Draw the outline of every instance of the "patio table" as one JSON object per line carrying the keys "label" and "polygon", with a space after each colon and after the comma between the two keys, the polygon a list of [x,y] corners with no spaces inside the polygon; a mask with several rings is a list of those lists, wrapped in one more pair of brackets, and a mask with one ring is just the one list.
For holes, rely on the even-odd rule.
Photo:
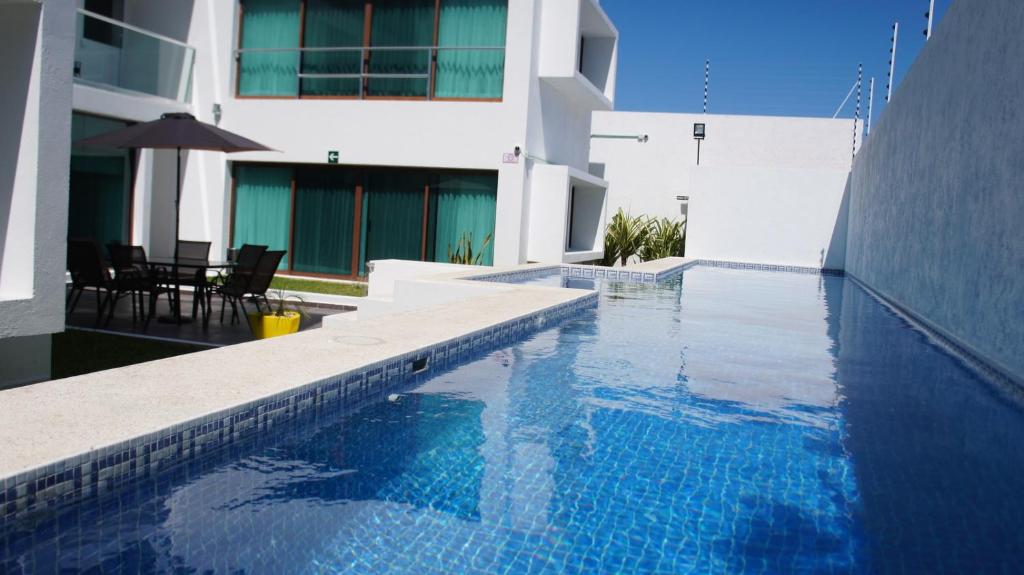
{"label": "patio table", "polygon": [[193,297],[201,298],[204,317],[204,328],[207,323],[209,310],[206,309],[206,293],[208,289],[207,276],[208,270],[228,270],[237,266],[236,262],[225,260],[215,260],[179,257],[154,257],[147,260],[150,268],[170,268],[171,272],[169,280],[174,286],[174,298],[173,315],[161,317],[159,321],[167,323],[175,322],[179,324],[190,322],[192,318],[183,318],[181,313],[180,296],[180,270],[196,270],[196,276],[199,280]]}

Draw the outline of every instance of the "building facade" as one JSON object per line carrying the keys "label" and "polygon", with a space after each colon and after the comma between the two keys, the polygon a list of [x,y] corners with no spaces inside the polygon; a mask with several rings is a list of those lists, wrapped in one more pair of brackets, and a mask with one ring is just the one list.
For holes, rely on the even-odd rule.
{"label": "building facade", "polygon": [[[587,173],[591,112],[613,106],[617,32],[595,0],[242,0],[231,2],[84,0],[79,7],[74,92],[73,140],[180,110],[267,145],[277,151],[226,155],[204,152],[184,153],[181,238],[211,241],[213,255],[248,242],[288,251],[281,271],[293,274],[349,278],[366,276],[369,260],[390,258],[448,262],[452,253],[471,245],[484,264],[513,264],[528,261],[580,261],[599,257],[606,182]],[[141,150],[99,152],[73,149],[69,233],[144,245],[156,255],[172,251],[175,153]]]}
{"label": "building facade", "polygon": [[4,82],[0,94],[0,201],[0,387],[49,378],[51,333],[63,331],[65,250],[67,219],[68,162],[75,7],[72,0],[0,1],[0,77]]}

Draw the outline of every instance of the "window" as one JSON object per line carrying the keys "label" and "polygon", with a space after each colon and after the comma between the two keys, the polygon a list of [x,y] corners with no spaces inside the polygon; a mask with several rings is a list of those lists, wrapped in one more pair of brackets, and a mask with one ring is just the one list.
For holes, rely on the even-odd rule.
{"label": "window", "polygon": [[240,54],[239,63],[238,94],[244,96],[268,96],[277,97],[298,95],[300,4],[300,0],[246,0],[243,5],[243,18],[239,43],[243,49],[251,49]]}
{"label": "window", "polygon": [[[85,18],[83,22],[82,34],[84,38],[115,47],[122,47],[122,29],[105,22],[91,18]],[[116,20],[122,20],[124,11],[123,0],[85,0],[83,7],[86,11]]]}
{"label": "window", "polygon": [[[493,262],[493,240],[495,221],[497,178],[495,173],[401,169],[240,164],[236,167],[231,246],[237,248],[246,243],[266,245],[291,252],[280,268],[295,273],[349,277],[366,275],[366,262],[378,259],[399,259],[447,262],[450,254],[471,244],[474,254],[482,252],[480,264],[489,265]],[[486,237],[492,238],[485,250],[482,246]]]}
{"label": "window", "polygon": [[[109,243],[127,243],[129,239],[129,228],[131,173],[129,154],[127,150],[86,148],[73,147],[71,155],[69,198],[68,238],[94,239],[104,251]],[[125,122],[75,113],[72,117],[72,142],[127,127]]]}
{"label": "window", "polygon": [[242,97],[319,97],[501,100],[503,85],[508,0],[244,0],[242,4],[238,67],[238,95]]}

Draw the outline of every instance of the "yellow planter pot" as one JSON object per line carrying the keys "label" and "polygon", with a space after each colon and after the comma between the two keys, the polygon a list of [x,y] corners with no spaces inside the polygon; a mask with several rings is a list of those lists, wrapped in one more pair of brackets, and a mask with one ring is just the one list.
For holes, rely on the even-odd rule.
{"label": "yellow planter pot", "polygon": [[295,333],[299,330],[301,316],[298,312],[290,311],[286,311],[280,316],[273,314],[252,313],[248,314],[250,321],[251,328],[256,339],[263,339]]}

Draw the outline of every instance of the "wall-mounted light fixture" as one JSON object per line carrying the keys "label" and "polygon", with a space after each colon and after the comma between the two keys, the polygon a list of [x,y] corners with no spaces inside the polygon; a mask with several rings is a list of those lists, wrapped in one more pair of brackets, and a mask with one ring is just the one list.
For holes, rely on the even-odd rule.
{"label": "wall-mounted light fixture", "polygon": [[697,165],[701,164],[700,163],[700,145],[702,140],[705,139],[706,127],[704,123],[694,123],[693,128],[693,137],[697,142]]}
{"label": "wall-mounted light fixture", "polygon": [[212,107],[212,111],[214,119],[214,124],[219,125],[222,115],[222,109],[220,103],[214,103]]}

